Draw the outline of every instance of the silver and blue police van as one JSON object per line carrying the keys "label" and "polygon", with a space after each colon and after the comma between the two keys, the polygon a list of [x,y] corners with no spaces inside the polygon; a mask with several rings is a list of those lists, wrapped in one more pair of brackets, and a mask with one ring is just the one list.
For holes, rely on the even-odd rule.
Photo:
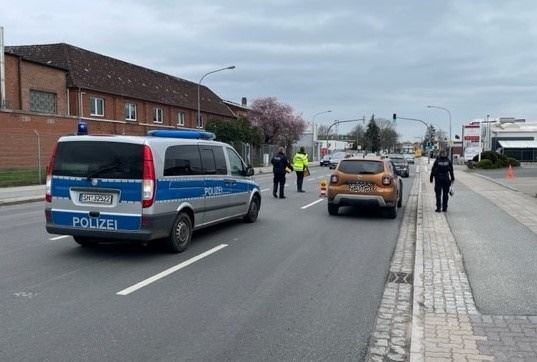
{"label": "silver and blue police van", "polygon": [[50,161],[46,184],[46,231],[52,234],[71,235],[78,244],[87,246],[109,241],[145,242],[163,239],[171,252],[181,252],[186,249],[195,230],[241,217],[247,223],[256,222],[261,204],[260,186],[252,178],[254,171],[229,144],[214,141],[214,133],[191,130],[156,130],[148,132],[147,136],[105,135],[74,135],[61,137],[58,141]]}

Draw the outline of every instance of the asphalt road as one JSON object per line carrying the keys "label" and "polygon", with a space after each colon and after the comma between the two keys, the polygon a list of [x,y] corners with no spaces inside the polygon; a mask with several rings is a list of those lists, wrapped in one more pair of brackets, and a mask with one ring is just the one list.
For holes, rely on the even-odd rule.
{"label": "asphalt road", "polygon": [[[217,361],[290,360],[360,360],[364,358],[389,270],[389,265],[401,224],[403,209],[397,219],[388,219],[381,213],[366,213],[342,207],[340,216],[332,217],[328,215],[325,199],[319,197],[320,180],[331,172],[326,168],[312,167],[312,176],[305,180],[306,194],[295,193],[294,174],[288,178],[287,200],[272,198],[272,174],[255,176],[263,189],[263,200],[259,220],[253,224],[234,222],[196,232],[190,248],[182,254],[167,254],[155,246],[108,245],[95,248],[78,247],[71,238],[47,234],[44,228],[43,202],[0,207],[0,360],[98,360],[117,361],[176,360]],[[404,181],[404,208],[414,173]],[[163,272],[167,274],[153,281],[147,279]],[[127,289],[142,282],[140,289]]]}

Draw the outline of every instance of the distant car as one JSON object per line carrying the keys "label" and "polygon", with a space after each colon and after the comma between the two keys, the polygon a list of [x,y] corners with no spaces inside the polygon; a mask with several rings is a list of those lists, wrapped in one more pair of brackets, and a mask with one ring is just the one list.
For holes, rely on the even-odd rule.
{"label": "distant car", "polygon": [[340,160],[344,159],[347,155],[345,152],[338,152],[333,154],[332,154],[329,160],[329,168],[331,169],[335,169],[337,166]]}
{"label": "distant car", "polygon": [[415,163],[415,159],[414,155],[410,154],[405,154],[403,155],[405,159],[406,159],[409,164],[413,164]]}
{"label": "distant car", "polygon": [[331,175],[327,190],[328,212],[331,215],[337,215],[340,207],[345,206],[349,206],[363,208],[369,208],[373,207],[385,209],[389,218],[396,218],[397,214],[397,209],[402,206],[403,184],[401,178],[397,175],[392,162],[389,158],[374,158],[352,157],[340,160],[335,172]]}
{"label": "distant car", "polygon": [[329,166],[330,156],[331,155],[325,155],[320,161],[320,165],[321,167],[325,166]]}
{"label": "distant car", "polygon": [[389,159],[393,164],[397,174],[403,177],[409,177],[409,165],[407,161],[403,155],[389,155]]}

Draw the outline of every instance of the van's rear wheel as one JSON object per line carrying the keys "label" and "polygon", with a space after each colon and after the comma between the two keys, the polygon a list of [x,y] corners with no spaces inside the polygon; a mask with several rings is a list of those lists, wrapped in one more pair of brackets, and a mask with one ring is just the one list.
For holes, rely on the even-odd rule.
{"label": "van's rear wheel", "polygon": [[73,236],[73,238],[78,245],[85,247],[89,247],[96,246],[98,243],[99,242],[95,239],[87,237],[79,236]]}
{"label": "van's rear wheel", "polygon": [[183,252],[187,248],[192,236],[192,222],[189,216],[185,213],[181,212],[177,217],[174,223],[170,234],[166,241],[167,246],[170,251],[174,253],[178,253]]}

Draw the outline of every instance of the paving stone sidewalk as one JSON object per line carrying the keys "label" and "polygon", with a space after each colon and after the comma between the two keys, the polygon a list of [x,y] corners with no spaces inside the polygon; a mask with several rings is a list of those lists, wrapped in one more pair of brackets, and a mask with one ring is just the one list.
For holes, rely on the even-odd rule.
{"label": "paving stone sidewalk", "polygon": [[[367,361],[537,361],[537,316],[491,316],[480,314],[476,307],[463,263],[463,258],[448,223],[446,214],[434,212],[435,197],[433,188],[428,185],[428,167],[423,161],[419,167],[420,171],[414,181],[404,217],[401,231],[392,260],[389,279],[386,285],[374,332],[371,339]],[[537,233],[537,201],[528,195],[482,177],[461,170],[457,174],[457,180],[491,201],[497,206],[518,220],[524,226]]]}

